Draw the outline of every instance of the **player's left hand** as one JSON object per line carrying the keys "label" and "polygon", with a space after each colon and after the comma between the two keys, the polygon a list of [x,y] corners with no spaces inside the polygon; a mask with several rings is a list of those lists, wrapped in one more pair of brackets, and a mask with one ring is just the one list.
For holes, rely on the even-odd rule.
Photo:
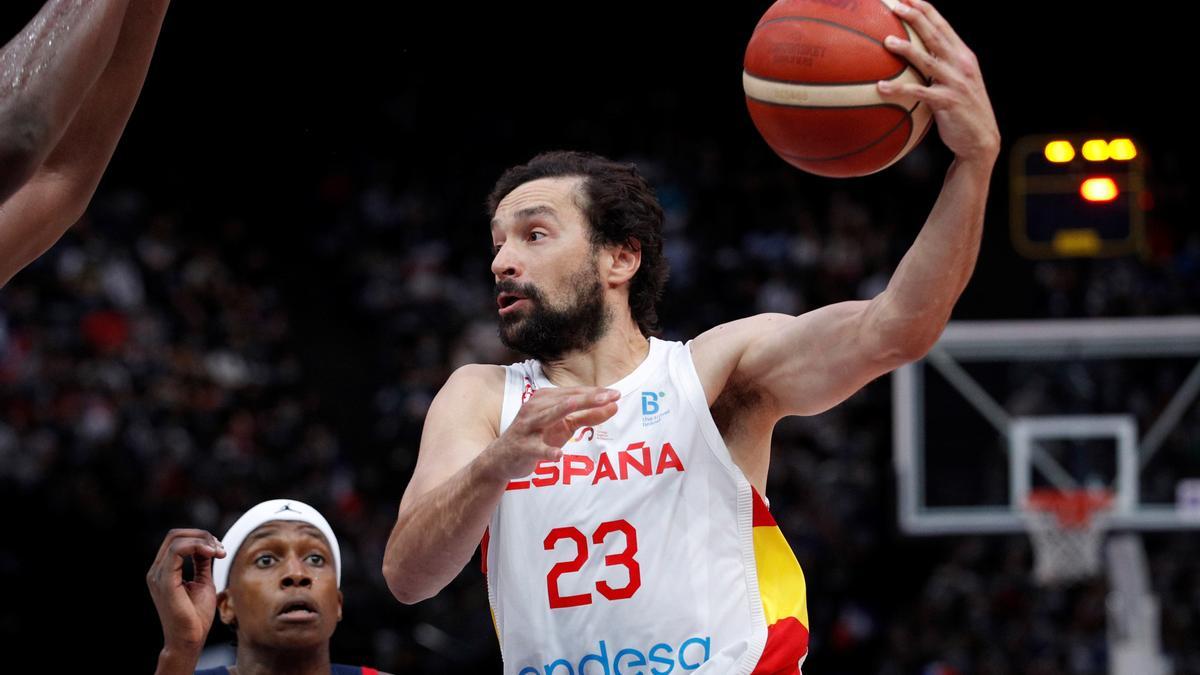
{"label": "player's left hand", "polygon": [[959,160],[994,163],[999,150],[1000,137],[993,110],[984,85],[977,58],[936,9],[924,0],[899,0],[893,11],[914,29],[928,51],[922,52],[909,41],[894,37],[885,40],[885,47],[916,66],[933,80],[929,86],[909,83],[881,82],[877,85],[882,97],[912,96],[929,105],[933,113],[941,139]]}

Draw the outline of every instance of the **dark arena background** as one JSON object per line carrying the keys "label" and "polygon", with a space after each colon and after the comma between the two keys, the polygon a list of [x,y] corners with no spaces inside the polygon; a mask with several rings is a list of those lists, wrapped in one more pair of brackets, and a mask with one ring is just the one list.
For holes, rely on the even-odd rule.
{"label": "dark arena background", "polygon": [[[288,496],[309,502],[329,516],[343,546],[345,616],[333,639],[333,659],[401,673],[494,673],[501,664],[477,560],[437,598],[409,607],[392,600],[379,571],[383,548],[415,460],[422,422],[431,398],[458,364],[516,360],[496,339],[485,195],[501,170],[546,149],[583,149],[638,163],[666,207],[671,278],[661,312],[666,337],[686,340],[712,325],[760,311],[797,312],[878,293],[929,212],[951,158],[934,132],[904,162],[869,178],[830,181],[801,173],[774,156],[750,123],[740,83],[742,51],[766,3],[439,4],[179,1],[171,8],[141,100],[87,214],[53,249],[0,290],[0,566],[0,634],[6,664],[38,664],[46,672],[152,671],[162,638],[144,576],[167,529],[199,526],[220,535],[238,513],[265,498]],[[1004,138],[978,268],[955,312],[955,320],[1161,317],[1200,314],[1200,231],[1196,226],[1197,135],[1185,25],[1159,4],[947,2],[938,6],[978,56]],[[767,496],[808,578],[812,647],[804,671],[815,674],[1114,673],[1106,618],[1107,576],[1045,590],[1029,577],[1034,558],[1025,533],[911,536],[899,526],[892,446],[892,391],[886,376],[829,413],[779,426]],[[1147,200],[1139,255],[1029,259],[1018,254],[1009,231],[1009,160],[1014,141],[1027,134],[1092,134],[1134,138],[1145,164]],[[1192,529],[1143,533],[1169,673],[1200,673],[1200,546]],[[1200,437],[1193,403],[1174,442],[1174,478],[1200,477]],[[5,40],[16,34],[41,3],[7,0],[0,11]],[[948,483],[980,471],[966,455],[945,462],[934,478]],[[1191,366],[1162,373],[1159,409]],[[208,640],[215,650],[233,635],[217,623]],[[929,420],[954,435],[956,420]]]}

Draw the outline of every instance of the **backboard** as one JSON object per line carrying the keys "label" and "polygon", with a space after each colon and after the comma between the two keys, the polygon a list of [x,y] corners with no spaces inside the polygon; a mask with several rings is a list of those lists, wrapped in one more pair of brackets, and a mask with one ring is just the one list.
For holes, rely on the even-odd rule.
{"label": "backboard", "polygon": [[1024,532],[1023,506],[1031,488],[1105,487],[1116,497],[1106,525],[1107,529],[1160,530],[1200,528],[1200,503],[1196,488],[1200,470],[1200,317],[1049,321],[952,322],[927,358],[899,369],[893,376],[894,449],[899,521],[904,532],[919,535]]}

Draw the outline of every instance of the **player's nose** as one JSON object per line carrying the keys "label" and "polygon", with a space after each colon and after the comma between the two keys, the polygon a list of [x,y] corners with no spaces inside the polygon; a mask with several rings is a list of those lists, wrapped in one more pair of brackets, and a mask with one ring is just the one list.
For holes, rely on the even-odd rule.
{"label": "player's nose", "polygon": [[497,279],[516,277],[520,275],[521,265],[517,255],[512,246],[505,244],[500,246],[496,253],[491,265],[491,270]]}
{"label": "player's nose", "polygon": [[307,569],[299,558],[291,557],[284,564],[284,573],[280,580],[281,587],[286,588],[296,586],[307,587],[312,585],[312,578]]}

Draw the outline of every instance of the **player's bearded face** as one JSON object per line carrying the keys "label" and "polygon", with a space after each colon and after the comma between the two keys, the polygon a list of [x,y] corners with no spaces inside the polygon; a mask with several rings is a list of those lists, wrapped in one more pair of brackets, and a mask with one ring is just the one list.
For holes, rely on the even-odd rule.
{"label": "player's bearded face", "polygon": [[593,256],[563,284],[569,297],[563,306],[553,306],[547,299],[542,290],[532,284],[503,279],[496,284],[496,293],[517,293],[529,301],[527,308],[501,316],[499,330],[502,342],[508,347],[544,362],[557,360],[567,353],[589,347],[602,337],[608,326],[609,315],[604,303],[602,283]]}

